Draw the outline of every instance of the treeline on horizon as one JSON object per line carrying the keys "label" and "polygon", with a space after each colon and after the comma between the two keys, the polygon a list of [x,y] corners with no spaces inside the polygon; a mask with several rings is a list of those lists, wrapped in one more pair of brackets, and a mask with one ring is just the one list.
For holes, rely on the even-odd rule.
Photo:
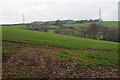
{"label": "treeline on horizon", "polygon": [[1,25],[5,26],[12,25],[24,25],[33,24],[31,23],[40,24],[38,23],[43,24],[46,25],[44,24],[49,24],[56,25],[57,22],[59,22],[63,24],[73,24],[80,23],[93,22],[100,22],[104,20],[98,19],[92,19],[78,20],[69,20],[71,19],[67,20],[59,20],[59,19],[55,21],[44,21],[46,22],[42,21],[36,21],[29,23],[23,23],[9,24],[0,24]]}

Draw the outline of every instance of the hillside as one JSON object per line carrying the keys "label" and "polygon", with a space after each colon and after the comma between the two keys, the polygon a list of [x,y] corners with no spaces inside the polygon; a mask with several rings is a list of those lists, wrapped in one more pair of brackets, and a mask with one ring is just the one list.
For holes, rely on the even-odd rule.
{"label": "hillside", "polygon": [[[112,27],[118,27],[118,21],[105,21],[103,22],[92,22],[100,25],[102,25]],[[64,24],[67,26],[72,26],[76,27],[87,26],[92,23],[81,23],[79,24]]]}
{"label": "hillside", "polygon": [[60,35],[56,34],[52,34],[48,33],[35,31],[25,30],[13,29],[7,28],[3,28],[3,40],[8,40],[19,41],[31,43],[36,44],[44,44],[58,46],[62,47],[75,49],[86,48],[86,47],[89,48],[104,49],[117,51],[118,43],[113,42],[101,41],[89,39],[75,37]]}
{"label": "hillside", "polygon": [[82,38],[69,36],[62,35],[49,33],[37,31],[27,30],[23,29],[27,26],[23,25],[18,25],[20,26],[3,26],[2,37],[3,45],[2,43],[3,49],[3,77],[6,78],[12,77],[16,78],[20,77],[21,78],[47,78],[45,77],[54,78],[69,78],[74,77],[72,78],[77,78],[81,77],[86,78],[93,77],[91,78],[102,77],[115,78],[117,77],[118,57],[118,43],[114,42],[104,41],[89,39]]}

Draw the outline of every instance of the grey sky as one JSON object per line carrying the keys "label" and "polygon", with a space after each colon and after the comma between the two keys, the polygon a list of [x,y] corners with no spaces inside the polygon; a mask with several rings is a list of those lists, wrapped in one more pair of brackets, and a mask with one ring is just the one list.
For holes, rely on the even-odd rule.
{"label": "grey sky", "polygon": [[25,22],[40,21],[54,20],[59,19],[72,19],[76,20],[83,19],[94,19],[99,17],[98,12],[99,7],[103,8],[102,9],[102,16],[103,20],[113,21],[118,19],[118,1],[120,0],[1,0],[0,6],[1,5],[0,11],[0,15],[1,21],[0,19],[0,24],[4,23],[21,23],[22,21],[22,13],[26,14],[25,15]]}

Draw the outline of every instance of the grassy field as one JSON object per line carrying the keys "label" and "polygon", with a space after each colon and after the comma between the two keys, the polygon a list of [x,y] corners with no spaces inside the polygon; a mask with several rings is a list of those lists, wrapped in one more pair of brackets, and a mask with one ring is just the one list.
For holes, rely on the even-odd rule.
{"label": "grassy field", "polygon": [[[75,71],[80,72],[78,71],[82,72],[87,69],[90,69],[94,67],[105,67],[103,70],[99,70],[102,71],[106,70],[105,68],[110,68],[112,70],[111,68],[116,68],[118,67],[118,44],[120,43],[105,41],[95,40],[82,38],[69,36],[62,35],[56,34],[51,34],[55,32],[52,31],[48,32],[49,33],[43,32],[28,30],[23,29],[27,26],[23,25],[16,25],[12,26],[2,26],[2,30],[3,50],[3,59],[6,61],[7,60],[8,62],[3,62],[3,69],[4,77],[18,77],[22,76],[23,77],[38,76],[39,74],[43,74],[46,75],[47,78],[49,76],[45,74],[48,74],[51,75],[52,75],[51,70],[55,72],[56,72],[60,70],[60,72],[63,68],[63,72],[65,72],[63,76],[67,75],[70,76],[70,74],[65,74],[68,73],[74,73],[79,74]],[[43,71],[42,72],[40,71],[41,69],[36,70],[36,66],[35,67],[33,66],[34,62],[38,65],[42,65],[40,64],[43,63],[40,59],[41,59],[45,60],[43,65],[47,67],[46,68],[42,69]],[[66,67],[72,67],[68,69],[71,71],[67,73],[66,68],[62,67],[58,68],[55,64],[59,65],[58,64],[59,62],[60,66],[63,66],[63,63],[65,63]],[[22,64],[29,64],[30,67],[28,69],[27,67]],[[96,69],[94,68],[96,72],[94,72],[94,75],[98,74]],[[20,62],[22,58],[23,62],[19,64],[19,60]],[[47,72],[47,69],[49,69],[48,66],[51,66],[49,70]],[[14,63],[14,66],[10,64]],[[24,69],[23,72],[21,72],[23,68]],[[107,23],[103,23],[106,25],[107,25]],[[110,72],[107,73],[108,76]],[[18,65],[20,66],[22,67],[18,67]],[[56,69],[52,69],[53,67]],[[38,75],[35,74],[39,73]],[[74,66],[74,67],[71,66],[75,65]],[[33,67],[33,68],[31,67],[32,65]],[[37,67],[41,67],[39,66],[37,66]],[[113,23],[108,23],[111,24]],[[35,72],[38,71],[40,72]],[[49,72],[50,71],[50,74],[49,74]],[[113,74],[112,72],[111,75]]]}
{"label": "grassy field", "polygon": [[10,28],[19,29],[23,29],[27,27],[26,25],[4,25],[6,26],[2,26],[2,28]]}
{"label": "grassy field", "polygon": [[8,28],[3,28],[3,40],[9,40],[18,41],[31,43],[36,44],[42,44],[51,45],[58,46],[66,48],[76,49],[89,48],[104,49],[109,50],[118,51],[118,43],[112,42],[103,41],[88,39],[76,37],[68,36],[61,35],[48,33],[35,31],[25,30],[16,29]]}
{"label": "grassy field", "polygon": [[44,25],[40,27],[44,27],[55,28],[59,28],[59,26],[53,25]]}
{"label": "grassy field", "polygon": [[82,50],[86,48],[105,50],[107,50],[114,51],[114,52],[118,51],[118,43],[105,41],[95,40],[82,38],[67,36],[55,34],[42,32],[34,31],[19,29],[11,28],[3,28],[3,40],[16,41],[22,42],[29,43],[36,45],[49,45],[61,47],[70,49],[75,50],[73,49],[78,50]]}
{"label": "grassy field", "polygon": [[[14,28],[19,29],[23,29],[27,28],[27,25],[5,25],[7,26],[3,26],[3,28]],[[42,27],[46,27],[55,28],[59,28],[59,26],[51,25],[42,25]]]}
{"label": "grassy field", "polygon": [[[116,21],[107,21],[103,22],[94,22],[94,23],[106,26],[113,27],[118,27],[118,22]],[[87,26],[92,23],[82,23],[80,24],[64,24],[67,26],[80,27],[84,26],[82,27]]]}

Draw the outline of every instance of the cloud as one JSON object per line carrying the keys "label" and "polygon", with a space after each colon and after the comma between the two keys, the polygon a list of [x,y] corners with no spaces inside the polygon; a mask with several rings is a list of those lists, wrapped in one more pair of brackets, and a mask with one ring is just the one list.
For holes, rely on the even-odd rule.
{"label": "cloud", "polygon": [[28,22],[34,21],[37,20],[44,20],[44,21],[48,20],[65,19],[71,18],[72,19],[83,19],[98,18],[99,14],[98,16],[99,7],[103,8],[102,9],[102,16],[104,20],[117,20],[118,10],[117,11],[118,2],[119,0],[86,0],[3,0],[1,1],[2,7],[2,9],[0,13],[0,18],[2,18],[2,22],[0,22],[0,24],[3,23],[18,23],[22,22],[22,13],[26,14],[25,15],[25,21]]}

